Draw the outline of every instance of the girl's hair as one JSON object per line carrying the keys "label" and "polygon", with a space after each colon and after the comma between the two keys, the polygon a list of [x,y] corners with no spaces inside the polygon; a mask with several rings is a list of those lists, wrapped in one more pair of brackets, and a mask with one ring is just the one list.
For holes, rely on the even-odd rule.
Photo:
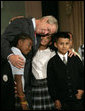
{"label": "girl's hair", "polygon": [[16,35],[14,40],[12,46],[15,46],[16,47],[18,43],[19,39],[20,40],[30,39],[32,42],[32,39],[29,34],[23,33],[18,34]]}

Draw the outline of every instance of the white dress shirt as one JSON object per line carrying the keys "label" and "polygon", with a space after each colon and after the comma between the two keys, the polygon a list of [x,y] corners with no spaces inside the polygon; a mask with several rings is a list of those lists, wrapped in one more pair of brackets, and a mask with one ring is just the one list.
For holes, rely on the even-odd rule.
{"label": "white dress shirt", "polygon": [[36,54],[33,58],[32,65],[32,72],[35,78],[39,80],[39,79],[43,79],[47,78],[47,64],[50,58],[52,58],[55,54],[55,52],[50,50],[50,48],[48,48],[44,50],[38,50]]}
{"label": "white dress shirt", "polygon": [[[8,61],[10,64],[12,71],[13,76],[16,75],[22,75],[22,79],[23,89],[24,91],[24,68],[22,68],[20,69],[12,65],[10,61]],[[16,55],[20,55],[24,60],[26,63],[26,59],[18,48],[14,47],[11,48],[11,49],[14,54]]]}
{"label": "white dress shirt", "polygon": [[68,59],[68,52],[64,55],[59,52],[57,52],[62,61],[63,61],[63,57],[65,57],[66,63]]}
{"label": "white dress shirt", "polygon": [[36,18],[32,18],[33,26],[35,31],[36,26],[35,19]]}

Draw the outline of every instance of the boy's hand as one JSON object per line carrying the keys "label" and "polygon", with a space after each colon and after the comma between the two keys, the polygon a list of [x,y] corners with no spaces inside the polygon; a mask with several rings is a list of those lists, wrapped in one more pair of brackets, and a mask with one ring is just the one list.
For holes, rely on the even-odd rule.
{"label": "boy's hand", "polygon": [[78,90],[78,94],[77,92],[76,97],[78,99],[81,99],[84,92],[83,90]]}
{"label": "boy's hand", "polygon": [[25,97],[25,95],[21,97],[20,96],[20,101],[22,109],[25,110],[29,110],[28,105],[28,103]]}
{"label": "boy's hand", "polygon": [[56,100],[55,103],[55,107],[59,110],[61,110],[62,105],[61,104],[60,100]]}

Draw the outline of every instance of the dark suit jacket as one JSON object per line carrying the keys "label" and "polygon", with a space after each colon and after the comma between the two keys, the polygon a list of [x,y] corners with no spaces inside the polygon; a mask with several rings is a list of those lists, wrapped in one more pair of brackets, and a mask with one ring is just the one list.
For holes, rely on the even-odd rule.
{"label": "dark suit jacket", "polygon": [[15,92],[14,87],[14,82],[11,68],[9,63],[7,63],[9,62],[5,60],[3,61],[2,59],[1,64],[1,69],[0,78],[1,82],[0,80],[1,88],[1,94],[0,92],[1,100],[0,98],[1,104],[1,109],[4,110],[14,110],[15,106],[14,107],[15,103],[15,95],[14,90]]}
{"label": "dark suit jacket", "polygon": [[7,58],[8,55],[12,53],[11,49],[10,48],[14,39],[15,39],[15,35],[22,33],[26,33],[30,35],[32,37],[33,41],[33,46],[35,49],[35,42],[34,31],[33,24],[31,19],[23,18],[18,19],[14,20],[11,24],[9,24],[5,31],[2,35],[1,40],[1,54],[3,58]]}
{"label": "dark suit jacket", "polygon": [[72,56],[70,59],[68,56],[68,61],[67,65],[65,65],[57,54],[54,57],[49,60],[47,68],[47,75],[48,85],[49,91],[54,101],[58,99],[62,101],[64,101],[74,96],[75,97],[76,92],[77,94],[77,89],[84,89],[84,70],[83,65],[81,61],[78,57],[79,56]]}

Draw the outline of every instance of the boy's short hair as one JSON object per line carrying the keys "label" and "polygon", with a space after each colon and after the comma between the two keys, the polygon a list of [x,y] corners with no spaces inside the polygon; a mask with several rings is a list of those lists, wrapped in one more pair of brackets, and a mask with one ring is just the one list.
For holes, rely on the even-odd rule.
{"label": "boy's short hair", "polygon": [[59,38],[66,38],[70,39],[70,35],[66,32],[59,32],[55,34],[54,37],[55,38],[54,42],[57,42]]}
{"label": "boy's short hair", "polygon": [[24,33],[19,33],[21,34],[17,34],[15,37],[15,38],[13,42],[13,46],[17,46],[19,40],[21,40],[30,39],[32,42],[32,37],[29,36],[31,35]]}

